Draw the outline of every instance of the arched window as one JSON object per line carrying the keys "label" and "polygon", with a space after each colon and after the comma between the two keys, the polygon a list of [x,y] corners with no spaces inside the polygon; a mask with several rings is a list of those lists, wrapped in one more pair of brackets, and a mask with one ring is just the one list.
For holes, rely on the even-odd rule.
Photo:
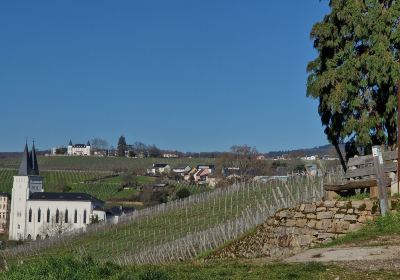
{"label": "arched window", "polygon": [[30,207],[28,215],[28,222],[32,222],[32,210]]}
{"label": "arched window", "polygon": [[47,223],[51,222],[50,221],[50,209],[48,209],[47,212]]}
{"label": "arched window", "polygon": [[68,211],[66,208],[65,213],[65,223],[68,223]]}
{"label": "arched window", "polygon": [[37,233],[36,240],[40,240],[41,238],[42,237],[38,234]]}
{"label": "arched window", "polygon": [[86,217],[87,215],[87,211],[85,210],[84,210],[83,217],[83,223],[86,224],[86,219],[87,221]]}
{"label": "arched window", "polygon": [[38,212],[38,222],[42,221],[41,220],[41,210],[39,207]]}
{"label": "arched window", "polygon": [[75,208],[74,217],[74,223],[77,223],[77,211]]}
{"label": "arched window", "polygon": [[27,239],[30,240],[31,240],[31,236],[32,235],[28,234]]}
{"label": "arched window", "polygon": [[59,223],[59,211],[57,208],[56,213],[56,223]]}

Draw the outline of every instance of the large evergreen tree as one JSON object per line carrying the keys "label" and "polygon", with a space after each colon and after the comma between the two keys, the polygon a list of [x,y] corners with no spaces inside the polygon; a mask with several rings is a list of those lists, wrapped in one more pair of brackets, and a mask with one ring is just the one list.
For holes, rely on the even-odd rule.
{"label": "large evergreen tree", "polygon": [[[396,141],[396,111],[396,83],[400,77],[400,64],[399,60],[400,38],[399,24],[400,20],[400,1],[388,0],[331,0],[329,4],[332,11],[324,19],[313,26],[311,33],[315,48],[319,54],[317,58],[309,63],[307,69],[309,75],[307,85],[307,96],[320,100],[318,110],[328,139],[336,148],[339,153],[339,143],[345,143],[347,158],[359,152],[369,153],[372,145],[386,145],[390,148],[394,148]],[[345,161],[341,156],[343,166]]]}
{"label": "large evergreen tree", "polygon": [[120,136],[119,140],[118,141],[117,150],[117,154],[120,158],[121,157],[125,156],[125,151],[127,150],[127,146],[126,141],[124,136]]}

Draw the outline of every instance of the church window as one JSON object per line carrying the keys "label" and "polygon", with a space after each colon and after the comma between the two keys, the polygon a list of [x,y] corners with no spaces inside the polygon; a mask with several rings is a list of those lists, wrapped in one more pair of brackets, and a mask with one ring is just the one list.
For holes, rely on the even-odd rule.
{"label": "church window", "polygon": [[56,213],[56,223],[59,223],[59,211],[57,208]]}
{"label": "church window", "polygon": [[20,229],[20,225],[18,224],[17,228]]}
{"label": "church window", "polygon": [[88,211],[84,210],[83,217],[83,223],[86,224],[86,220],[87,212]]}
{"label": "church window", "polygon": [[47,223],[51,222],[50,221],[50,209],[48,209],[47,212]]}
{"label": "church window", "polygon": [[41,222],[41,210],[39,207],[38,212],[38,222]]}
{"label": "church window", "polygon": [[28,234],[27,239],[30,240],[31,240],[31,236],[32,235]]}
{"label": "church window", "polygon": [[28,220],[28,222],[32,222],[32,209],[29,209]]}
{"label": "church window", "polygon": [[68,223],[68,211],[66,208],[65,213],[65,223]]}
{"label": "church window", "polygon": [[40,240],[41,238],[39,234],[37,234],[36,239],[36,240]]}
{"label": "church window", "polygon": [[75,208],[74,217],[74,223],[77,223],[77,211]]}

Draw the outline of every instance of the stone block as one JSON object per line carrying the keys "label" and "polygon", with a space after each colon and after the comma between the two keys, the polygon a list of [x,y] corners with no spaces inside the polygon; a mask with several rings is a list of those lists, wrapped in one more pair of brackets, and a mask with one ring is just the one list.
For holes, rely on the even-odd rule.
{"label": "stone block", "polygon": [[296,226],[299,227],[304,227],[307,223],[307,219],[297,219],[296,222]]}
{"label": "stone block", "polygon": [[303,218],[306,216],[304,214],[300,212],[296,212],[294,215],[294,218],[297,218],[295,219],[299,218]]}
{"label": "stone block", "polygon": [[361,227],[362,229],[363,224],[359,223],[353,223],[355,224],[350,224],[349,226],[349,230],[351,231],[355,231],[360,229]]}
{"label": "stone block", "polygon": [[344,220],[347,221],[357,221],[357,215],[353,215],[349,214],[347,215],[345,215]]}
{"label": "stone block", "polygon": [[309,220],[306,225],[307,227],[312,228],[316,228],[316,225],[317,221],[313,220]]}
{"label": "stone block", "polygon": [[367,211],[372,211],[374,203],[372,202],[374,201],[368,200],[364,200],[365,206],[366,206],[365,209]]}
{"label": "stone block", "polygon": [[312,243],[313,239],[313,236],[307,235],[302,235],[298,237],[298,243],[301,247],[308,246]]}
{"label": "stone block", "polygon": [[324,220],[317,221],[315,228],[318,230],[325,230],[329,229],[332,225],[332,221],[328,219],[324,219]]}
{"label": "stone block", "polygon": [[316,211],[316,205],[314,204],[305,204],[304,212],[307,213],[312,213]]}
{"label": "stone block", "polygon": [[285,225],[288,227],[292,227],[296,225],[296,220],[294,219],[289,219],[287,220]]}
{"label": "stone block", "polygon": [[351,202],[351,206],[355,209],[360,210],[364,210],[366,208],[365,201],[361,200],[362,201],[353,201]]}
{"label": "stone block", "polygon": [[319,233],[317,237],[318,239],[322,239],[333,238],[335,237],[335,234],[331,233]]}
{"label": "stone block", "polygon": [[275,219],[273,218],[269,218],[266,220],[266,224],[269,226],[271,226],[275,224]]}
{"label": "stone block", "polygon": [[362,223],[366,223],[367,219],[366,216],[362,215],[360,215],[357,220],[357,222]]}
{"label": "stone block", "polygon": [[340,214],[335,214],[334,217],[336,219],[343,219],[345,215],[346,214],[342,213]]}
{"label": "stone block", "polygon": [[305,207],[305,204],[301,204],[299,208],[301,210],[299,211],[304,211]]}
{"label": "stone block", "polygon": [[316,214],[310,213],[306,215],[307,219],[316,219],[317,215],[316,217]]}
{"label": "stone block", "polygon": [[337,201],[335,205],[336,207],[341,208],[346,208],[346,209],[350,206],[350,202],[348,201]]}
{"label": "stone block", "polygon": [[353,214],[354,213],[354,209],[352,208],[351,208],[347,210],[348,215],[349,214]]}
{"label": "stone block", "polygon": [[324,201],[324,206],[328,208],[330,208],[335,207],[336,201],[337,200],[328,200]]}
{"label": "stone block", "polygon": [[285,218],[287,218],[288,214],[288,210],[282,210],[278,212],[277,212],[275,216],[280,219]]}
{"label": "stone block", "polygon": [[317,214],[317,218],[318,220],[325,219],[331,219],[334,215],[334,213],[330,211],[325,211],[327,212],[318,212]]}
{"label": "stone block", "polygon": [[332,224],[332,228],[331,231],[335,233],[341,233],[345,232],[349,229],[350,223],[351,222],[345,221],[337,221],[339,222],[335,222]]}
{"label": "stone block", "polygon": [[326,207],[317,207],[316,211],[319,212],[326,211],[327,210]]}
{"label": "stone block", "polygon": [[324,202],[322,201],[319,201],[315,202],[317,209],[319,207],[323,207],[324,206]]}

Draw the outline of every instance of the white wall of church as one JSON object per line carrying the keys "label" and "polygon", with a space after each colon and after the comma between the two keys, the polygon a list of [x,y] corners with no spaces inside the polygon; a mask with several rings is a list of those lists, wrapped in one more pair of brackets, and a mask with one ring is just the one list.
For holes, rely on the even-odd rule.
{"label": "white wall of church", "polygon": [[[27,222],[25,237],[27,239],[35,239],[39,237],[43,239],[46,235],[51,236],[85,227],[90,223],[90,218],[92,211],[92,203],[89,201],[51,201],[47,200],[43,201],[39,200],[31,200],[27,202],[26,220]],[[58,221],[57,218],[57,209],[58,211]],[[76,210],[76,216],[74,215]],[[30,211],[32,211],[30,216]]]}

